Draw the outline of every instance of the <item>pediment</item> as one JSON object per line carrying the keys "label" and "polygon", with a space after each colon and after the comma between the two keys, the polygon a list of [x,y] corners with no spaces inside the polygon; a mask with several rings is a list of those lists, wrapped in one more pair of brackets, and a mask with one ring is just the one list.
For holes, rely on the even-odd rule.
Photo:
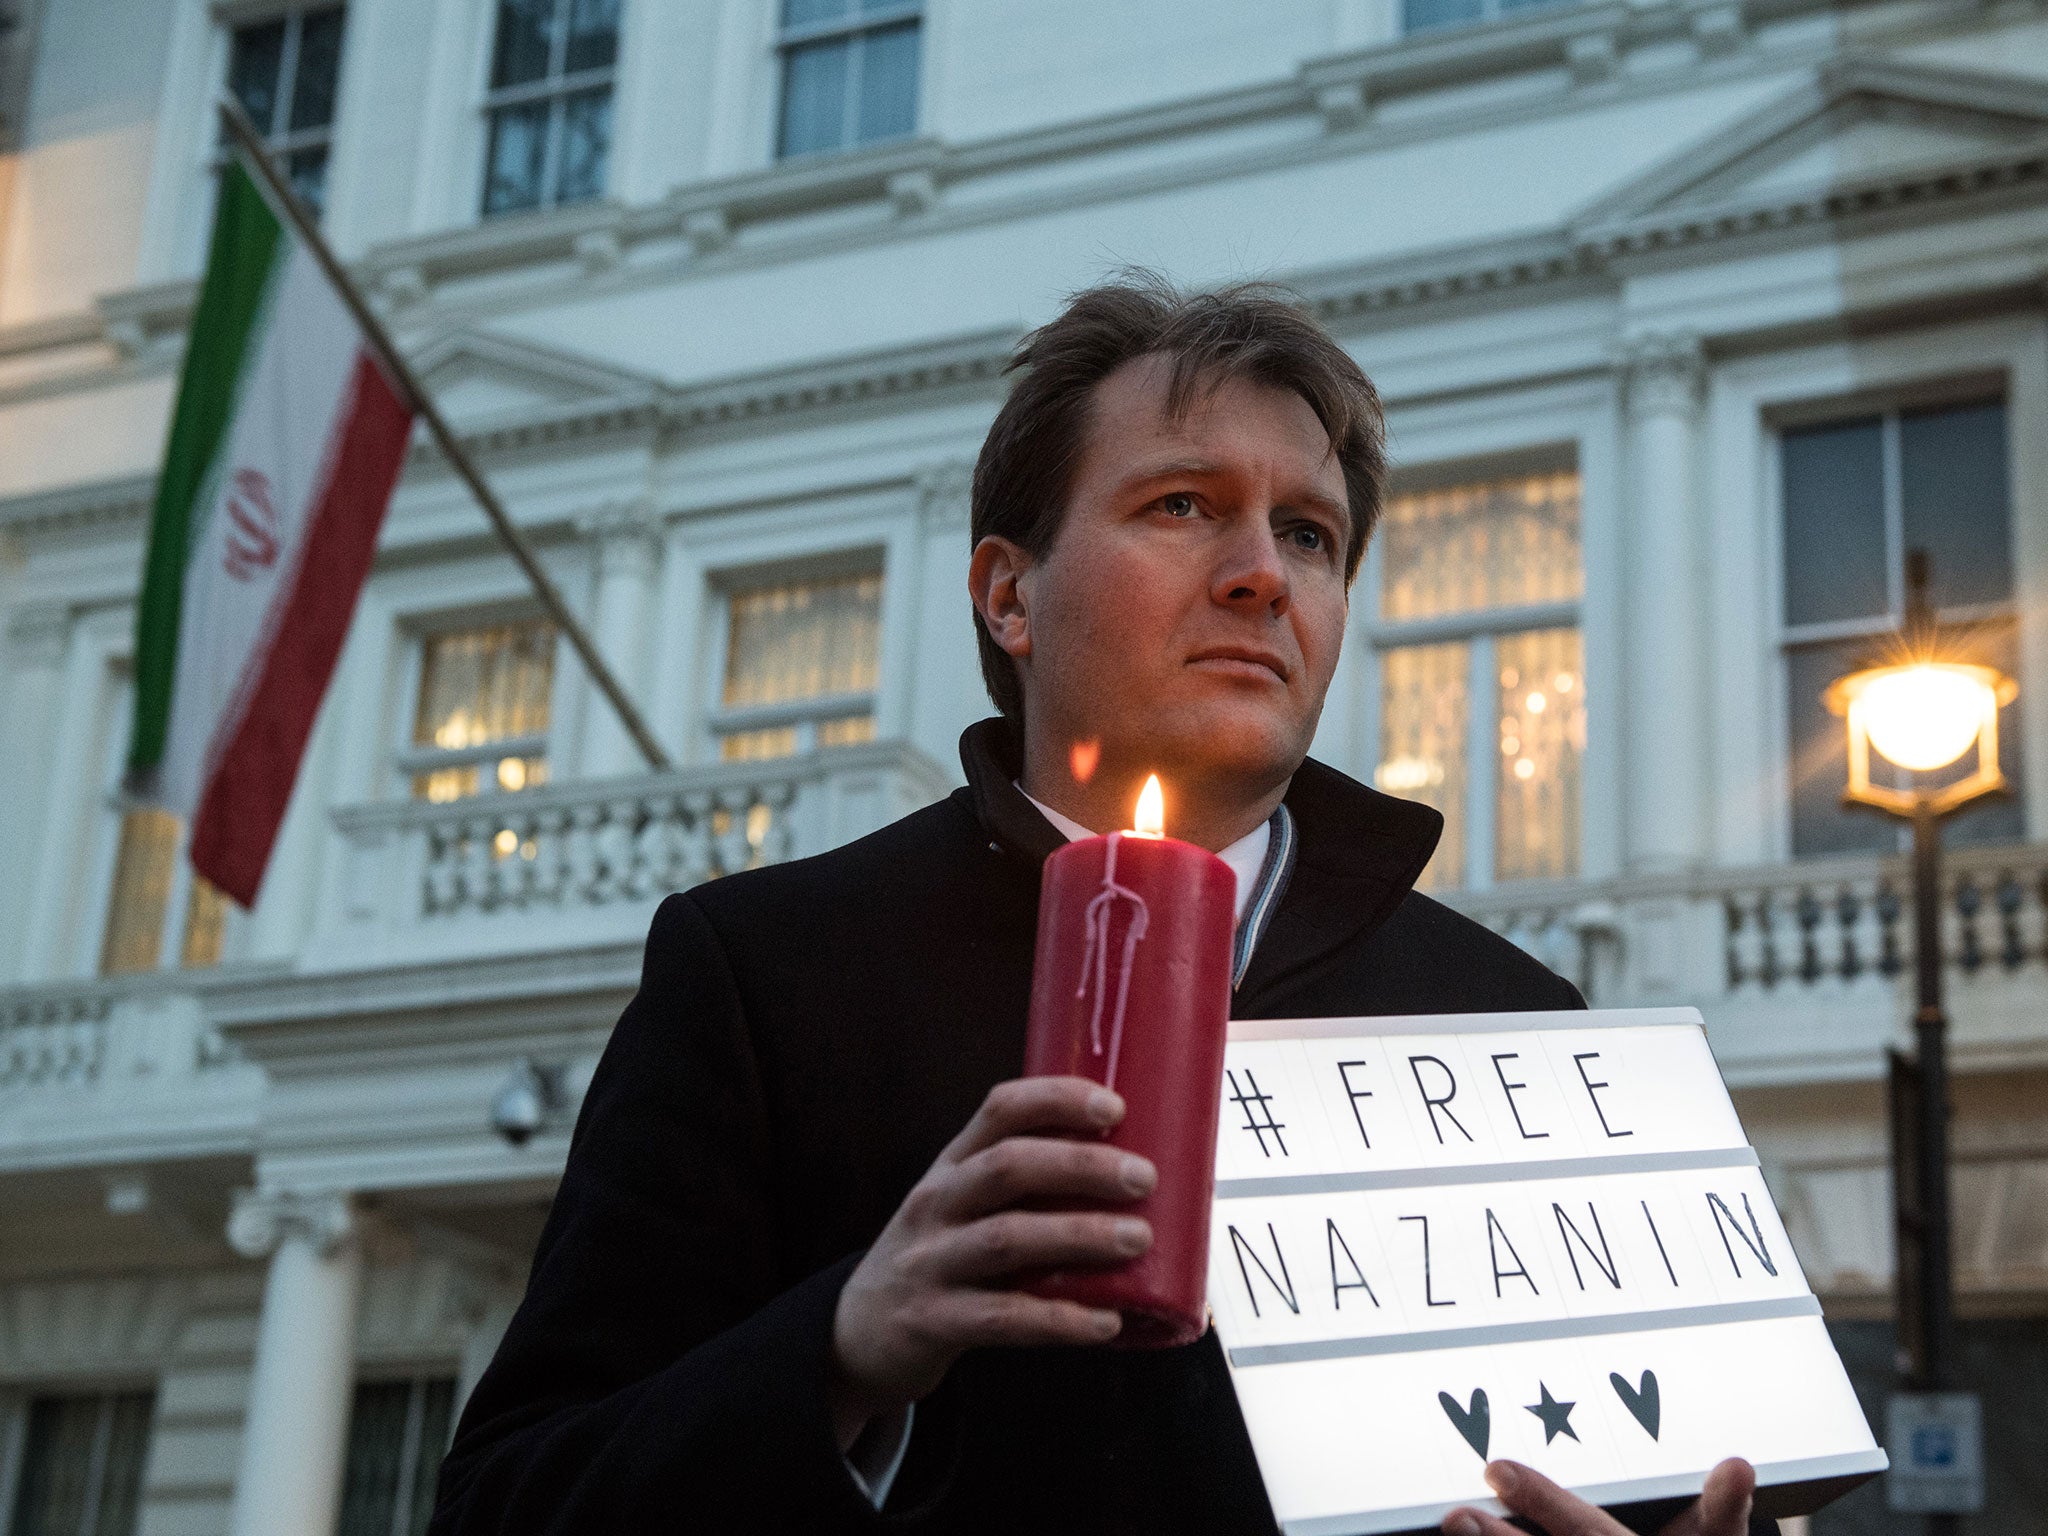
{"label": "pediment", "polygon": [[657,388],[656,381],[640,373],[518,339],[466,327],[434,338],[413,352],[412,365],[446,416],[465,423],[512,419],[553,413],[561,410],[648,398]]}
{"label": "pediment", "polygon": [[2048,143],[2048,81],[1872,60],[1849,60],[1820,70],[1813,81],[1670,158],[1586,207],[1574,224],[1583,229],[1633,224],[1744,205],[1797,200],[1844,186],[1918,174],[1939,166],[1972,164],[1990,156]]}

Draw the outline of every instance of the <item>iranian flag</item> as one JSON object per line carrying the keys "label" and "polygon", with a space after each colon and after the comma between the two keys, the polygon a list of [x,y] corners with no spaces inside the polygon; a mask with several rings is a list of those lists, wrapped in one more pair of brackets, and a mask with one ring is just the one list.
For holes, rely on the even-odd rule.
{"label": "iranian flag", "polygon": [[130,791],[189,820],[193,869],[245,907],[253,904],[318,709],[349,626],[408,442],[413,415],[313,254],[265,200],[240,163],[225,168],[209,259],[192,326],[155,502],[138,615]]}

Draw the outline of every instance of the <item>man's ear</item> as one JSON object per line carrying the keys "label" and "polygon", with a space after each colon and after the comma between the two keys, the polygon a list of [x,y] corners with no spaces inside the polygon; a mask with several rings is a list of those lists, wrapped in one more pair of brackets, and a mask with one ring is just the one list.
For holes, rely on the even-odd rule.
{"label": "man's ear", "polygon": [[1031,651],[1029,618],[1023,579],[1033,565],[1032,557],[1019,544],[998,535],[987,535],[976,545],[971,558],[969,576],[970,596],[995,645],[1014,659],[1027,658]]}

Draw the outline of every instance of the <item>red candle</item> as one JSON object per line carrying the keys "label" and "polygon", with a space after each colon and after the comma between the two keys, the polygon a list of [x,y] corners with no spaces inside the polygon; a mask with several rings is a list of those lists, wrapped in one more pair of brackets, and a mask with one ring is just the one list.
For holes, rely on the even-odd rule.
{"label": "red candle", "polygon": [[1148,1158],[1159,1170],[1153,1193],[1127,1208],[1151,1221],[1154,1245],[1135,1261],[1112,1269],[1055,1271],[1030,1286],[1034,1293],[1120,1310],[1125,1322],[1116,1342],[1123,1347],[1154,1348],[1190,1343],[1206,1329],[1205,1290],[1220,1090],[1229,1010],[1231,946],[1235,923],[1235,878],[1229,866],[1205,849],[1161,835],[1156,777],[1140,800],[1139,831],[1078,840],[1055,852],[1044,864],[1025,1064],[1026,1075],[1076,1075],[1100,1081],[1124,1097],[1127,1115],[1106,1140]]}

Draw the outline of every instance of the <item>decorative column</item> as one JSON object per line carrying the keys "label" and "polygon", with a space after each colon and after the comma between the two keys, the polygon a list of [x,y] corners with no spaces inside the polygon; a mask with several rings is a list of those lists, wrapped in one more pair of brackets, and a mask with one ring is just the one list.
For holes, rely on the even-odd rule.
{"label": "decorative column", "polygon": [[1635,337],[1622,347],[1628,468],[1623,550],[1625,859],[1632,871],[1672,870],[1696,863],[1704,854],[1707,736],[1700,523],[1698,447],[1703,371],[1701,346],[1696,336]]}
{"label": "decorative column", "polygon": [[245,1258],[269,1258],[251,1389],[248,1397],[230,1536],[331,1536],[337,1522],[354,1380],[354,1348],[362,1259],[357,1218],[345,1194],[304,1195],[245,1192],[238,1197],[228,1224],[228,1241]]}
{"label": "decorative column", "polygon": [[[577,518],[578,533],[591,544],[593,573],[592,638],[629,697],[646,713],[644,690],[650,621],[654,610],[661,553],[661,525],[647,501],[606,504]],[[577,764],[585,777],[601,777],[646,771],[646,761],[602,694],[585,680],[582,742]]]}

